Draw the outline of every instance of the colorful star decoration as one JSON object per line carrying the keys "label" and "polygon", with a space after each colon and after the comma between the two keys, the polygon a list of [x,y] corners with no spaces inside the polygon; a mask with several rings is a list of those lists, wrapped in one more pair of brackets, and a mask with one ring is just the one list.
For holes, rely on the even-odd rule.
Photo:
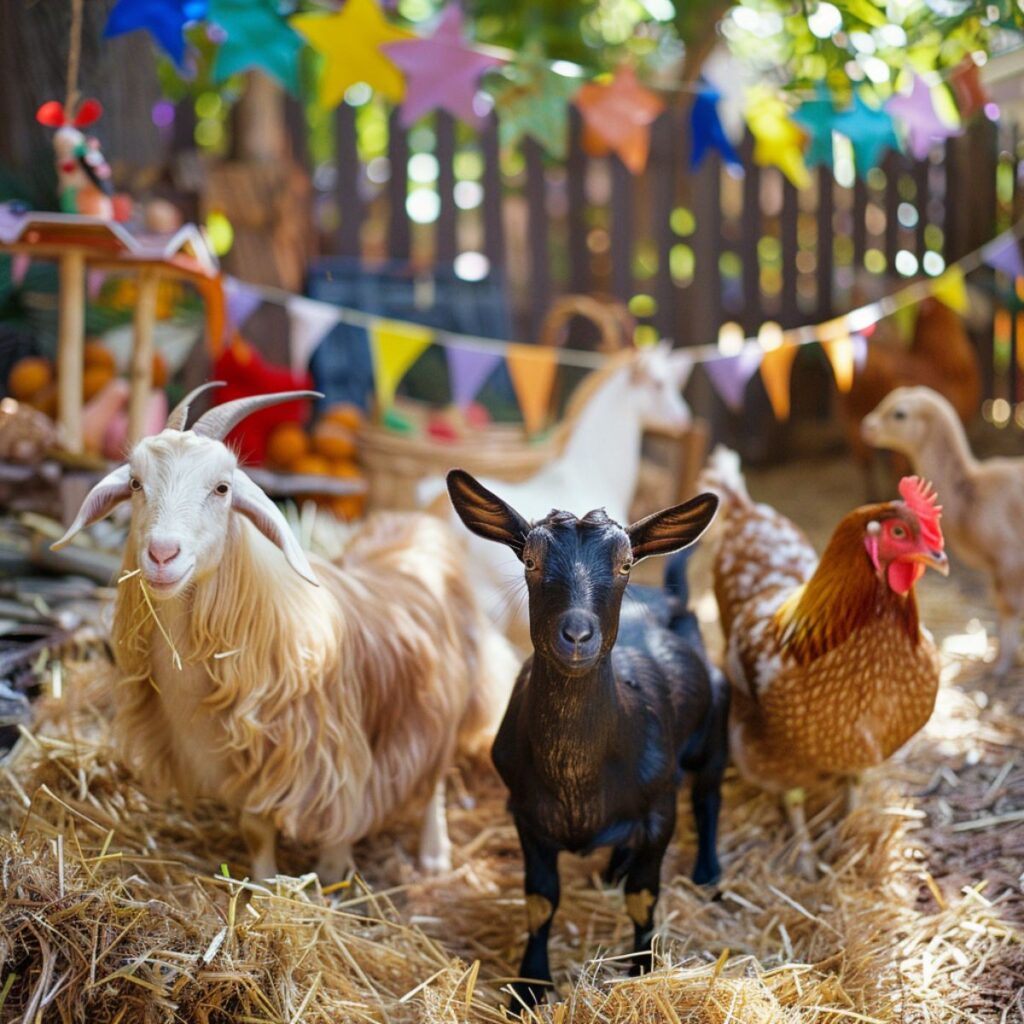
{"label": "colorful star decoration", "polygon": [[539,53],[526,53],[515,65],[508,65],[502,77],[491,89],[499,116],[500,141],[505,148],[514,145],[526,135],[540,143],[554,158],[561,159],[566,156],[568,139],[568,105],[579,89],[581,81],[553,72]]}
{"label": "colorful star decoration", "polygon": [[803,158],[804,131],[790,118],[785,101],[766,88],[758,86],[749,91],[746,114],[747,124],[754,139],[753,160],[760,166],[777,166],[796,188],[808,187],[812,179]]}
{"label": "colorful star decoration", "polygon": [[412,33],[388,23],[374,0],[347,0],[339,12],[331,14],[297,14],[288,23],[326,59],[320,86],[319,102],[323,108],[330,109],[338,105],[351,85],[363,82],[394,102],[402,101],[405,89],[402,74],[392,61],[379,51],[383,44],[414,38]]}
{"label": "colorful star decoration", "polygon": [[588,83],[581,87],[576,98],[576,104],[582,114],[585,126],[584,147],[593,155],[604,155],[610,150],[615,152],[630,171],[635,174],[641,173],[646,166],[650,141],[650,126],[664,110],[664,103],[656,94],[640,85],[632,68],[624,64],[616,71],[612,80],[606,84]]}
{"label": "colorful star decoration", "polygon": [[837,115],[835,122],[836,130],[847,137],[853,146],[855,168],[858,175],[863,176],[879,163],[882,153],[887,149],[895,149],[898,145],[891,118],[885,110],[870,107],[855,93],[853,105]]}
{"label": "colorful star decoration", "polygon": [[462,9],[454,2],[443,9],[433,36],[408,39],[383,45],[380,49],[407,75],[406,97],[402,105],[400,119],[404,127],[409,127],[423,115],[435,109],[443,109],[465,122],[475,126],[481,122],[480,114],[473,107],[480,77],[487,71],[504,63],[503,59],[474,49],[468,44],[464,29]]}
{"label": "colorful star decoration", "polygon": [[109,38],[142,29],[148,31],[179,67],[183,67],[186,47],[183,32],[186,24],[206,17],[207,0],[118,0],[107,19],[104,30],[104,37]]}
{"label": "colorful star decoration", "polygon": [[916,160],[925,159],[932,145],[958,133],[957,129],[946,124],[936,113],[930,88],[921,77],[914,75],[910,94],[894,94],[885,105],[886,112],[901,121],[906,131],[907,148]]}
{"label": "colorful star decoration", "polygon": [[702,88],[695,98],[690,110],[690,165],[692,169],[698,169],[710,149],[717,150],[726,164],[734,168],[742,168],[742,163],[732,143],[726,135],[718,112],[719,92],[706,83],[702,83]]}
{"label": "colorful star decoration", "polygon": [[808,133],[809,142],[805,155],[805,162],[812,167],[822,165],[831,168],[833,164],[833,131],[836,115],[830,90],[823,84],[819,84],[814,99],[805,100],[792,115],[792,119]]}
{"label": "colorful star decoration", "polygon": [[265,70],[296,96],[299,91],[299,53],[303,45],[302,39],[278,12],[275,0],[209,0],[209,18],[223,29],[225,37],[217,52],[212,69],[213,82],[219,82],[236,73],[255,67]]}

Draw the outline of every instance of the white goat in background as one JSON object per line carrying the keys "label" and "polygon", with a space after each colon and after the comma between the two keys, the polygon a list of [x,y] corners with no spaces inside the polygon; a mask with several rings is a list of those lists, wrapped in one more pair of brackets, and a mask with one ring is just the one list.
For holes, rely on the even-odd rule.
{"label": "white goat in background", "polygon": [[320,844],[319,870],[324,877],[336,876],[350,865],[351,846],[408,805],[427,800],[419,860],[427,871],[450,867],[443,778],[458,749],[477,757],[486,752],[503,713],[519,665],[507,643],[479,611],[465,577],[459,544],[444,524],[425,514],[382,515],[357,532],[336,564],[306,556],[271,499],[238,467],[236,456],[221,440],[243,417],[258,409],[310,393],[285,393],[242,399],[213,408],[186,431],[187,408],[201,387],[174,409],[163,432],[138,443],[128,461],[94,487],[59,546],[127,500],[133,507],[123,562],[125,575],[117,591],[112,638],[121,678],[114,726],[132,766],[157,791],[219,798],[238,811],[257,879],[276,875],[276,833]]}

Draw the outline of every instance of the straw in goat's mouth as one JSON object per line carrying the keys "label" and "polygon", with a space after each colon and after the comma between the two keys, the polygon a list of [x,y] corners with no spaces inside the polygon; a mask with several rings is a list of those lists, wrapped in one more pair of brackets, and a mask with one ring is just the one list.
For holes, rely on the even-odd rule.
{"label": "straw in goat's mouth", "polygon": [[[172,658],[172,663],[179,671],[183,671],[183,663],[180,655],[168,631],[160,620],[140,569],[139,568],[124,573],[116,582],[120,585],[133,578],[138,580],[142,597],[155,624],[171,652]],[[157,689],[155,682],[150,678],[150,683]],[[139,623],[139,629],[145,623]]]}

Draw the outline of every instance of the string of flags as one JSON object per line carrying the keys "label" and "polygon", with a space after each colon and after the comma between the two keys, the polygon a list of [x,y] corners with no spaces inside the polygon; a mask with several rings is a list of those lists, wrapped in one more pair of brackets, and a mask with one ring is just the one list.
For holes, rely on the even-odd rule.
{"label": "string of flags", "polygon": [[[439,345],[445,353],[453,404],[464,409],[472,404],[500,364],[506,365],[528,435],[536,435],[546,427],[559,365],[593,368],[603,365],[607,357],[598,353],[452,334],[250,284],[228,277],[224,279],[229,332],[238,331],[264,300],[285,305],[290,323],[290,359],[293,372],[306,372],[317,349],[340,323],[364,330],[372,359],[377,407],[385,423],[402,380],[428,348]],[[968,307],[965,275],[985,264],[1015,282],[1024,281],[1024,263],[1018,243],[1024,228],[1023,219],[979,249],[958,260],[936,278],[916,280],[886,296],[829,321],[785,330],[772,321],[764,323],[755,337],[747,337],[737,323],[723,324],[716,342],[687,348],[691,368],[700,364],[717,393],[732,410],[742,410],[747,384],[759,372],[775,414],[781,420],[789,416],[791,369],[800,347],[819,343],[829,361],[839,391],[849,391],[855,375],[867,359],[870,334],[879,321],[912,309],[931,296],[963,315]]]}
{"label": "string of flags", "polygon": [[[117,0],[107,19],[106,38],[145,29],[182,71],[188,66],[185,26],[203,22],[211,40],[219,44],[211,71],[214,83],[251,68],[261,68],[294,94],[300,93],[299,54],[307,46],[322,57],[318,102],[327,110],[340,104],[351,86],[362,82],[400,107],[400,119],[407,126],[432,111],[443,110],[476,127],[493,106],[498,110],[502,144],[511,144],[528,135],[558,158],[566,152],[569,104],[574,104],[584,119],[584,148],[594,156],[615,152],[634,174],[646,167],[652,124],[667,107],[659,91],[643,85],[628,62],[609,75],[594,76],[575,64],[547,61],[535,46],[521,54],[472,42],[457,0],[444,7],[432,28],[419,35],[389,19],[376,0],[347,0],[336,10],[281,14],[277,0]],[[846,137],[852,145],[856,172],[863,177],[892,149],[923,158],[931,146],[957,134],[988,102],[975,60],[969,56],[951,72],[926,77],[909,69],[896,76],[901,88],[882,103],[873,89],[851,85],[852,99],[843,107],[823,82],[808,96],[756,86],[745,95],[744,118],[754,140],[754,162],[777,167],[797,188],[807,187],[813,166],[833,166],[833,132]],[[692,165],[697,167],[712,150],[736,171],[743,165],[718,113],[721,97],[713,85],[703,81],[675,85],[669,90],[695,93],[688,121]]]}

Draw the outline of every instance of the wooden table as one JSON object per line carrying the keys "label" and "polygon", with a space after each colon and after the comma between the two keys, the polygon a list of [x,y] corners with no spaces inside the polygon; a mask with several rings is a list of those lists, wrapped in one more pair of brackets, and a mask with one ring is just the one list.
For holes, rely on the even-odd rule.
{"label": "wooden table", "polygon": [[132,233],[123,224],[94,217],[61,214],[12,211],[10,207],[0,207],[0,252],[26,255],[33,259],[57,261],[59,271],[57,368],[58,390],[58,418],[67,451],[76,454],[82,451],[82,390],[85,331],[86,276],[89,269],[136,276],[139,290],[133,317],[133,342],[129,372],[130,388],[128,441],[133,444],[142,436],[147,402],[152,383],[153,346],[159,282],[163,278],[189,281],[205,299],[207,341],[214,356],[220,351],[224,326],[224,300],[219,268],[200,231],[193,225],[186,225],[172,235],[144,235]]}

